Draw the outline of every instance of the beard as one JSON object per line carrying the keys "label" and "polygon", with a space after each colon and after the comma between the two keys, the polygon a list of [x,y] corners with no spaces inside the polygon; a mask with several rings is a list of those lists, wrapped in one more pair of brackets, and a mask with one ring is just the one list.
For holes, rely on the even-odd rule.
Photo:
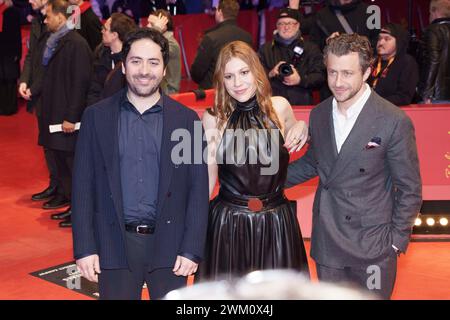
{"label": "beard", "polygon": [[339,96],[338,96],[334,88],[332,89],[334,97],[335,97],[336,101],[341,103],[350,100],[357,95],[364,83],[362,83],[358,88],[354,88],[344,93],[346,94]]}
{"label": "beard", "polygon": [[[132,81],[128,81],[128,87],[132,93],[136,95],[137,96],[144,98],[151,96],[158,91],[161,81],[158,81],[157,77],[151,76],[136,76],[132,77]],[[144,86],[137,85],[134,83],[140,80],[141,79],[145,79],[150,81],[150,84],[153,80],[154,85]]]}

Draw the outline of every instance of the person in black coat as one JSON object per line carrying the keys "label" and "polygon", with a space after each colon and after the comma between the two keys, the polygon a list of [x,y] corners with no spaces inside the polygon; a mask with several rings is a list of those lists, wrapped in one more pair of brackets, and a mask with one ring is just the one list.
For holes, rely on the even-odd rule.
{"label": "person in black coat", "polygon": [[[122,46],[126,36],[129,32],[135,29],[136,25],[133,19],[121,13],[113,13],[109,19],[105,23],[102,29],[102,44],[97,47],[94,53],[94,63],[93,65],[94,71],[88,95],[87,105],[93,104],[113,94],[123,88],[126,83],[125,79],[121,71],[122,53]],[[118,81],[115,81],[116,77]]]}
{"label": "person in black coat", "polygon": [[437,104],[450,103],[450,2],[443,0],[432,0],[430,3],[430,24],[426,29],[422,37],[420,49],[420,70],[419,93],[424,103],[430,104],[431,103]]}
{"label": "person in black coat", "polygon": [[268,42],[263,45],[259,51],[260,59],[268,75],[274,95],[284,96],[292,105],[310,105],[313,103],[312,98],[312,91],[318,88],[325,83],[325,68],[320,50],[314,43],[302,39],[300,29],[300,15],[298,10],[287,8],[280,10],[277,22],[277,30],[272,42]]}
{"label": "person in black coat", "polygon": [[11,0],[0,0],[0,44],[1,48],[0,53],[0,115],[11,115],[17,112],[18,108],[17,101],[17,79],[19,78],[20,70],[20,62],[22,51],[20,24],[20,13],[18,9],[14,7]]}
{"label": "person in black coat", "polygon": [[419,80],[419,73],[418,66],[414,58],[406,53],[410,37],[407,31],[401,25],[395,24],[388,24],[381,29],[376,47],[378,56],[372,68],[372,73],[368,80],[368,84],[382,97],[397,106],[408,105],[412,102],[416,92],[416,87]]}
{"label": "person in black coat", "polygon": [[222,47],[231,42],[238,40],[243,41],[252,46],[252,36],[246,31],[238,27],[236,21],[239,11],[239,5],[236,0],[220,0],[217,10],[215,12],[216,26],[206,31],[200,44],[194,61],[190,70],[192,78],[202,89],[210,89],[213,85],[213,76],[218,55]]}
{"label": "person in black coat", "polygon": [[367,4],[360,0],[329,0],[328,4],[315,15],[315,20],[311,27],[310,34],[310,40],[317,44],[322,51],[323,49],[327,38],[336,32],[341,33],[348,33],[338,17],[341,13],[343,17],[347,22],[352,32],[368,37],[372,45],[375,45],[378,32],[378,29],[370,29],[367,22],[372,14],[367,12],[368,4]]}
{"label": "person in black coat", "polygon": [[74,27],[79,33],[88,43],[93,52],[100,43],[101,43],[102,39],[101,31],[102,29],[102,25],[99,19],[96,15],[92,9],[90,2],[82,0],[68,0],[71,5],[77,5],[80,9],[80,14],[79,25]]}
{"label": "person in black coat", "polygon": [[[86,106],[87,95],[92,71],[92,53],[86,40],[74,30],[69,29],[66,23],[68,16],[67,9],[70,5],[64,0],[49,0],[46,11],[47,16],[45,22],[51,34],[47,40],[42,59],[45,71],[42,89],[42,116],[39,120],[39,144],[51,150],[56,160],[58,180],[64,191],[65,198],[70,201],[71,195],[72,167],[75,146],[77,138],[76,123],[80,122],[82,114]],[[62,131],[51,133],[49,129],[49,125],[60,125]],[[65,227],[70,226],[70,220],[61,222],[60,226]],[[70,219],[70,207],[68,211],[62,213],[64,217]],[[54,219],[59,218],[55,215]]]}
{"label": "person in black coat", "polygon": [[[23,67],[19,82],[19,93],[27,102],[27,109],[30,113],[35,109],[38,120],[42,116],[41,103],[41,96],[44,68],[42,64],[42,57],[43,53],[49,33],[44,23],[44,17],[43,13],[47,0],[34,0],[30,2],[35,13],[36,13],[31,23],[29,39],[29,46]],[[63,192],[62,187],[58,185],[57,172],[55,160],[52,153],[46,148],[43,149],[48,170],[50,174],[50,182],[48,187],[42,191],[34,194],[30,198],[35,201],[49,200],[43,204],[43,209],[55,209],[63,206],[67,204],[63,196]],[[59,193],[59,197],[55,196]]]}

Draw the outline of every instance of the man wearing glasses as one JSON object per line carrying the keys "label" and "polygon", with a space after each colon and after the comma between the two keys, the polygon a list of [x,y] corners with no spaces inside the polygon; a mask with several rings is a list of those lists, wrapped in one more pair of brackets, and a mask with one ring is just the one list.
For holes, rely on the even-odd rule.
{"label": "man wearing glasses", "polygon": [[292,105],[310,105],[313,103],[312,98],[312,91],[322,85],[325,80],[325,75],[321,52],[316,45],[303,39],[300,32],[300,14],[298,10],[288,8],[280,9],[276,25],[277,28],[272,41],[264,44],[259,51],[260,58],[262,63],[265,68],[271,83],[273,94],[285,97]]}

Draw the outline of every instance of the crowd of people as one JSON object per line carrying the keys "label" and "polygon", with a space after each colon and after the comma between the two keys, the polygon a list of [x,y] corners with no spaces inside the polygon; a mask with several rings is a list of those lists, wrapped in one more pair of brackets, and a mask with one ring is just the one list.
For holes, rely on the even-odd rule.
{"label": "crowd of people", "polygon": [[[0,88],[1,114],[14,114],[17,110],[17,91],[27,102],[27,109],[36,113],[39,130],[38,144],[42,146],[50,177],[48,188],[31,196],[33,201],[44,201],[43,209],[67,208],[50,216],[62,227],[73,227],[74,257],[83,276],[98,283],[102,299],[139,299],[143,283],[148,282],[151,298],[161,298],[169,291],[184,286],[189,275],[196,274],[196,282],[243,275],[253,270],[294,269],[309,277],[309,269],[294,202],[285,198],[284,189],[320,176],[313,209],[312,256],[316,263],[319,279],[332,282],[348,281],[367,287],[367,267],[375,265],[381,269],[380,285],[372,288],[381,297],[389,300],[394,286],[398,255],[406,252],[413,222],[421,206],[421,182],[412,122],[399,107],[413,102],[450,103],[449,61],[450,29],[450,0],[430,0],[430,26],[426,29],[418,58],[408,54],[409,34],[401,25],[387,24],[375,32],[367,26],[366,4],[357,0],[332,0],[313,17],[304,16],[299,9],[299,1],[289,1],[289,7],[279,9],[273,39],[256,50],[250,34],[238,26],[236,21],[240,8],[237,0],[220,0],[212,5],[217,25],[205,32],[190,70],[193,79],[203,89],[215,88],[215,104],[204,113],[201,123],[196,113],[170,98],[170,94],[179,92],[181,76],[181,49],[173,34],[172,12],[182,13],[182,1],[164,1],[164,8],[152,7],[145,28],[136,23],[132,1],[123,1],[123,9],[109,15],[103,24],[93,4],[103,7],[107,2],[75,0],[30,0],[34,15],[30,31],[29,48],[22,71],[19,66],[21,54],[20,15],[11,0],[0,0],[0,37],[1,49]],[[207,150],[207,160],[174,162],[173,130],[182,129],[195,138],[200,123],[201,152]],[[295,118],[291,105],[312,105],[313,90],[320,91],[321,103],[312,110],[309,125]],[[299,150],[308,141],[309,146],[305,156],[289,165],[289,153]],[[236,147],[234,132],[246,132],[242,148]],[[194,141],[181,153],[195,156],[198,150]],[[220,188],[218,196],[209,201],[218,180]],[[264,157],[253,157],[255,150],[263,150]],[[264,2],[251,1],[251,7]]]}

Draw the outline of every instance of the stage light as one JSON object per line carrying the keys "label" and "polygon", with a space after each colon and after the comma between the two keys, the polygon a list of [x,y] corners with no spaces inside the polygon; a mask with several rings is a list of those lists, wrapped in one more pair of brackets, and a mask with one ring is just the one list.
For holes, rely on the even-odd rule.
{"label": "stage light", "polygon": [[430,226],[434,226],[435,224],[435,220],[432,218],[427,218],[426,221],[427,225]]}
{"label": "stage light", "polygon": [[421,226],[422,224],[422,219],[418,218],[416,218],[415,222],[415,226]]}
{"label": "stage light", "polygon": [[447,226],[448,224],[448,219],[446,218],[440,218],[439,222],[441,226]]}

